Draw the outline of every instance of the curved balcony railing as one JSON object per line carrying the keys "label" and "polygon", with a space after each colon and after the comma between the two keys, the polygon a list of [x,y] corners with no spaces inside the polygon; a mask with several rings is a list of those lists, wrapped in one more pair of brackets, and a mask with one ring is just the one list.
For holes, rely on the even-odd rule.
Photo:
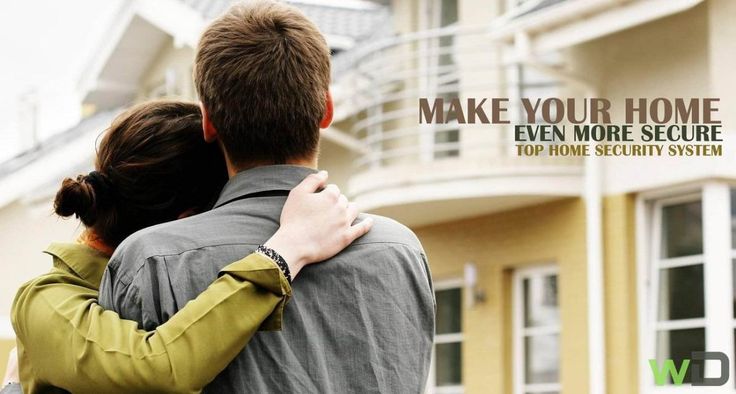
{"label": "curved balcony railing", "polygon": [[[351,193],[358,194],[387,182],[409,182],[427,176],[431,178],[454,177],[459,173],[472,177],[490,174],[548,173],[556,169],[565,173],[580,172],[580,158],[550,157],[518,157],[516,150],[512,125],[519,122],[521,108],[515,105],[520,97],[537,98],[576,94],[571,87],[534,69],[509,61],[509,50],[489,39],[487,27],[448,27],[440,29],[418,32],[373,42],[337,57],[334,66],[337,108],[342,111],[337,126],[348,131],[361,142],[364,148],[355,161],[355,175],[351,181]],[[421,124],[418,98],[445,99],[443,111],[448,111],[452,99],[459,98],[465,109],[467,98],[488,99],[484,107],[488,119],[492,118],[491,98],[509,98],[507,112],[501,116],[511,124],[473,124],[454,117],[440,124]],[[382,179],[365,182],[372,174]],[[555,68],[555,59],[550,59],[551,67]]]}

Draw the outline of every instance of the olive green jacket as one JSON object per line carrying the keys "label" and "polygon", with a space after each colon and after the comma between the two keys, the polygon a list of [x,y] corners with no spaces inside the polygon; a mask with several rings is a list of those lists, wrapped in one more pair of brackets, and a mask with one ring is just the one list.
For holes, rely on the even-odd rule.
{"label": "olive green jacket", "polygon": [[22,286],[15,299],[12,312],[12,323],[17,335],[20,375],[25,394],[65,392],[81,393],[166,392],[193,393],[201,391],[244,347],[257,330],[280,330],[285,305],[291,294],[291,287],[277,266],[265,256],[253,254],[222,269],[219,277],[209,288],[154,331],[140,331],[136,322],[121,319],[116,313],[102,309],[97,303],[99,285],[109,257],[83,244],[53,244],[45,251],[53,257],[53,269],[48,273],[32,280]]}

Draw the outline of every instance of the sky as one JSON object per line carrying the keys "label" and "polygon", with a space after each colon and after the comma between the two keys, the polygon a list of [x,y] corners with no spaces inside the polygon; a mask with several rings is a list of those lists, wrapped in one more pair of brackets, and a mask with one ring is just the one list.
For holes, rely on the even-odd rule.
{"label": "sky", "polygon": [[[0,1],[0,162],[12,157],[32,142],[31,108],[36,107],[37,131],[39,140],[69,128],[80,120],[80,99],[76,86],[81,75],[94,50],[98,45],[120,5],[121,0],[23,0],[23,1]],[[25,101],[34,104],[21,104],[22,96],[29,97]]]}

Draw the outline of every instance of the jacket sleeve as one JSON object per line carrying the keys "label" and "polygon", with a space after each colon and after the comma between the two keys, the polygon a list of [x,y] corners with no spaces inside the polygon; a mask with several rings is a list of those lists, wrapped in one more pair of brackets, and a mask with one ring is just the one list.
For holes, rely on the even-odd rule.
{"label": "jacket sleeve", "polygon": [[75,393],[124,392],[198,392],[229,364],[265,321],[270,321],[273,328],[279,328],[284,307],[291,294],[291,288],[278,267],[266,257],[256,254],[224,267],[219,278],[204,292],[189,303],[164,324],[149,332],[138,329],[136,322],[121,319],[115,312],[103,310],[97,303],[98,292],[76,276],[56,271],[34,280],[20,290],[13,307],[13,324],[18,336],[20,358],[28,357],[30,368],[24,368],[21,360],[21,379],[26,393],[34,393],[34,387],[53,385]]}

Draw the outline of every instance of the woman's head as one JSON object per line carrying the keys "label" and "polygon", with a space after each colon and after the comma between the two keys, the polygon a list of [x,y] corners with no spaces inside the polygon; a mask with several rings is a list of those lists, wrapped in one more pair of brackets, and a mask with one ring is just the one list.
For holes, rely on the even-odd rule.
{"label": "woman's head", "polygon": [[203,140],[200,109],[196,104],[168,101],[157,101],[136,105],[116,118],[101,140],[96,159],[96,170],[87,175],[81,175],[74,179],[65,178],[55,200],[55,213],[64,217],[75,215],[107,245],[114,248],[129,235],[143,228],[176,219],[186,212],[200,212],[209,208],[228,179],[223,155],[216,144],[208,144]]}

